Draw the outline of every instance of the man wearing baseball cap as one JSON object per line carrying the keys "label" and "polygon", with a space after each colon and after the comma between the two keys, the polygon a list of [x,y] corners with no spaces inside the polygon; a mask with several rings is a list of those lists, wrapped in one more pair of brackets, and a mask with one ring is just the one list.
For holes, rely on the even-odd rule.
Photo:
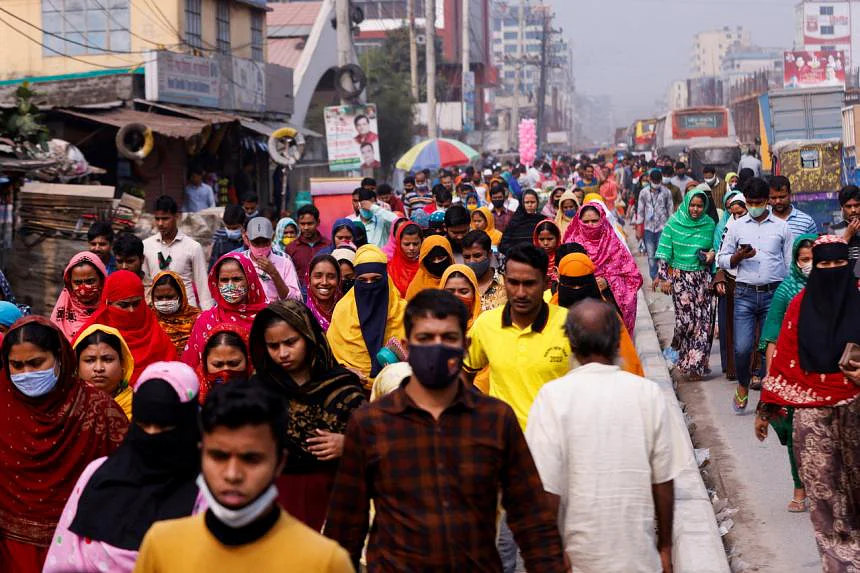
{"label": "man wearing baseball cap", "polygon": [[292,298],[301,300],[301,296],[296,269],[291,259],[274,253],[272,249],[272,243],[274,232],[271,221],[264,217],[255,217],[248,220],[243,231],[243,241],[246,248],[237,250],[248,255],[256,268],[267,298],[267,303],[283,299]]}

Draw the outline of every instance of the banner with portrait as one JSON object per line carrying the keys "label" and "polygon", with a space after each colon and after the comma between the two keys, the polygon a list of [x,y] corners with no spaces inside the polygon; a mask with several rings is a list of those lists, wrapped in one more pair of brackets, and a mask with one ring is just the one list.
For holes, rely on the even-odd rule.
{"label": "banner with portrait", "polygon": [[334,172],[373,169],[381,167],[377,118],[377,110],[375,104],[362,104],[360,105],[342,105],[325,107],[324,112],[327,144],[330,170]]}

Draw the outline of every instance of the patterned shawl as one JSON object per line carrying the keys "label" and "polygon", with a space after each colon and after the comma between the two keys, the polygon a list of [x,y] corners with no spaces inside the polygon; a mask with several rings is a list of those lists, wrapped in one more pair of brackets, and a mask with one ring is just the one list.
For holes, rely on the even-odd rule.
{"label": "patterned shawl", "polygon": [[158,273],[153,279],[152,284],[154,285],[165,276],[170,276],[173,280],[174,288],[178,288],[180,296],[180,308],[176,313],[169,315],[162,314],[155,308],[154,287],[150,292],[150,306],[163,330],[171,340],[176,348],[177,356],[181,356],[183,352],[194,325],[201,312],[199,308],[190,305],[183,281],[178,274],[169,270]]}
{"label": "patterned shawl", "polygon": [[[585,203],[569,226],[562,243],[576,242],[583,246],[595,266],[595,276],[604,278],[608,283],[612,293],[621,311],[622,317],[629,332],[633,332],[636,316],[637,292],[644,282],[632,255],[615,233],[604,211],[597,204]],[[583,211],[587,208],[596,209],[601,220],[597,226],[585,225],[582,221]]]}
{"label": "patterned shawl", "polygon": [[92,315],[100,307],[98,302],[88,306],[82,304],[73,293],[71,283],[72,269],[82,263],[88,263],[95,267],[102,277],[102,287],[107,276],[106,268],[99,257],[89,251],[85,251],[73,256],[65,269],[63,277],[64,287],[51,314],[51,320],[64,334],[69,342],[75,339],[77,334]]}

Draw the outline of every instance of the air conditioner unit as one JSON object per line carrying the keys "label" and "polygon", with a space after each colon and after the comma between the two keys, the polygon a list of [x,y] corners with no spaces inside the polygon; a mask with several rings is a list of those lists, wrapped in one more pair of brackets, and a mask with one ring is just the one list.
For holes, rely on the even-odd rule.
{"label": "air conditioner unit", "polygon": [[423,34],[416,34],[415,39],[417,45],[425,45],[426,43],[426,36]]}

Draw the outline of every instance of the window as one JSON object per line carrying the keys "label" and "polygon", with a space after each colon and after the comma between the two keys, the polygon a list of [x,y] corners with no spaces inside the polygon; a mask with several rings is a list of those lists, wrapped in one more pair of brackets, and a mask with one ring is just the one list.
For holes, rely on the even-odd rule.
{"label": "window", "polygon": [[819,11],[820,15],[824,15],[831,16],[834,14],[834,7],[832,6],[820,6]]}
{"label": "window", "polygon": [[536,40],[540,40],[542,36],[542,32],[540,31],[528,31],[525,35],[526,39]]}
{"label": "window", "polygon": [[823,25],[821,26],[820,27],[820,34],[823,35],[834,35],[834,26],[832,25]]}
{"label": "window", "polygon": [[217,27],[217,49],[219,53],[230,55],[231,51],[230,20],[230,5],[229,0],[218,0],[217,7],[216,21]]}
{"label": "window", "polygon": [[517,53],[517,45],[513,44],[508,44],[504,46],[504,52],[507,53],[511,54],[513,53]]}
{"label": "window", "polygon": [[50,33],[43,35],[45,47],[42,51],[46,57],[59,54],[70,55],[99,54],[107,52],[128,52],[130,48],[129,13],[129,0],[41,0],[42,20],[45,31]]}
{"label": "window", "polygon": [[264,61],[263,36],[263,13],[259,11],[254,11],[252,14],[251,25],[252,60],[260,62]]}
{"label": "window", "polygon": [[505,31],[503,35],[505,40],[516,40],[518,37],[518,32],[514,31],[513,32],[509,31]]}
{"label": "window", "polygon": [[185,0],[185,43],[194,48],[202,48],[202,0]]}
{"label": "window", "polygon": [[804,169],[814,169],[820,167],[820,151],[816,149],[802,149],[800,152],[800,157],[801,167]]}

